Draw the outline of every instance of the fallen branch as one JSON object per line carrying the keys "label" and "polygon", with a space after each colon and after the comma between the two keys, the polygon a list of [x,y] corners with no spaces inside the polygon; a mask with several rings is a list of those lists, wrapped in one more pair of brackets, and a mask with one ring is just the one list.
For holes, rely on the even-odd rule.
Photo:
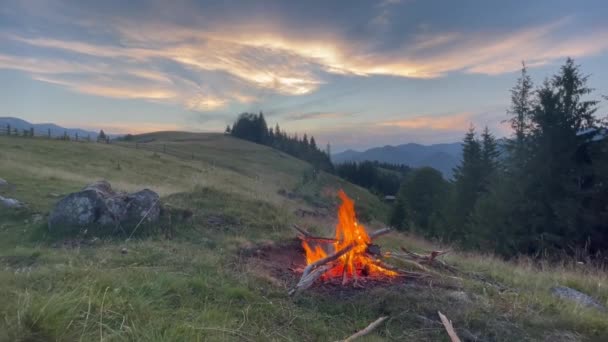
{"label": "fallen branch", "polygon": [[407,250],[404,246],[399,248],[406,254],[392,253],[392,255],[401,259],[406,258],[412,259],[420,264],[433,265],[442,267],[453,273],[457,273],[458,271],[456,268],[447,264],[443,261],[437,259],[438,257],[449,253],[449,251],[433,251],[428,254],[430,255],[423,255]]}
{"label": "fallen branch", "polygon": [[448,318],[439,311],[438,310],[438,314],[442,322],[444,327],[450,338],[452,342],[461,342],[460,338],[458,336],[455,331],[451,322]]}
{"label": "fallen branch", "polygon": [[392,229],[390,228],[384,228],[382,229],[381,229],[371,233],[369,236],[371,240],[373,240],[392,231]]}
{"label": "fallen branch", "polygon": [[375,321],[368,325],[367,327],[343,340],[343,342],[350,342],[360,337],[367,335],[379,326],[387,319],[388,319],[388,316],[384,316],[379,318]]}
{"label": "fallen branch", "polygon": [[298,231],[301,235],[297,236],[301,239],[304,240],[313,240],[321,242],[333,243],[337,241],[336,239],[332,238],[321,237],[313,236],[312,234],[296,225],[293,225],[293,228]]}
{"label": "fallen branch", "polygon": [[430,263],[436,260],[437,257],[447,254],[450,251],[433,251],[428,255],[423,255],[409,251],[404,247],[400,247],[401,250],[405,253],[413,258],[418,259],[422,261]]}
{"label": "fallen branch", "polygon": [[377,260],[372,263],[377,267],[381,268],[398,273],[397,276],[406,277],[417,278],[421,278],[430,277],[431,275],[427,273],[412,272],[410,271],[405,270],[386,264],[381,261]]}

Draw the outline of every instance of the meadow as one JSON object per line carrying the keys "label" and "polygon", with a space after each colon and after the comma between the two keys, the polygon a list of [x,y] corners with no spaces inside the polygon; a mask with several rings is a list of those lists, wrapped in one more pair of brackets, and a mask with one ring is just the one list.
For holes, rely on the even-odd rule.
{"label": "meadow", "polygon": [[[298,277],[278,277],[252,262],[246,251],[290,241],[294,239],[293,223],[327,236],[334,228],[338,189],[344,189],[356,202],[360,218],[370,230],[384,227],[390,207],[368,191],[324,172],[315,172],[310,165],[274,149],[219,134],[164,132],[134,137],[140,144],[165,145],[194,156],[190,159],[132,147],[133,143],[103,144],[0,136],[0,176],[13,186],[0,190],[1,194],[27,203],[27,208],[19,210],[0,209],[0,340],[5,341],[336,341],[351,335],[379,317],[388,316],[388,321],[361,341],[449,341],[436,311],[449,317],[463,340],[494,341],[608,341],[608,314],[554,298],[549,289],[558,285],[573,287],[608,305],[608,273],[590,264],[567,260],[558,265],[521,258],[507,262],[492,256],[465,252],[395,231],[377,241],[386,251],[404,246],[418,252],[440,249],[453,249],[443,260],[460,270],[456,275],[438,272],[429,279],[356,290],[307,291],[293,298],[286,294]],[[125,236],[55,236],[46,229],[46,214],[61,197],[99,179],[106,179],[118,190],[131,191],[147,188],[157,191],[166,205],[193,211],[192,219],[152,227],[128,241]]]}

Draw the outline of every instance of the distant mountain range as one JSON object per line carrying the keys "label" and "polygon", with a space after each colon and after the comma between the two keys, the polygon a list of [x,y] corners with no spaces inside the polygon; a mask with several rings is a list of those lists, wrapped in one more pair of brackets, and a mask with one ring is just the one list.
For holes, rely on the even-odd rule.
{"label": "distant mountain range", "polygon": [[75,128],[66,128],[50,123],[33,123],[14,117],[0,117],[0,128],[5,129],[9,124],[12,129],[17,129],[21,135],[22,130],[28,130],[33,127],[36,135],[43,135],[48,134],[50,128],[51,136],[56,137],[63,136],[65,132],[70,136],[75,136],[76,133],[81,137],[85,137],[89,136],[93,139],[97,139],[98,132],[91,131]]}
{"label": "distant mountain range", "polygon": [[374,161],[403,164],[413,167],[421,167],[428,166],[439,170],[447,178],[451,178],[453,170],[460,162],[462,150],[462,143],[452,143],[428,145],[423,145],[412,143],[395,146],[388,145],[381,147],[372,148],[361,152],[352,150],[348,150],[338,153],[332,155],[332,161],[338,164],[349,161]]}

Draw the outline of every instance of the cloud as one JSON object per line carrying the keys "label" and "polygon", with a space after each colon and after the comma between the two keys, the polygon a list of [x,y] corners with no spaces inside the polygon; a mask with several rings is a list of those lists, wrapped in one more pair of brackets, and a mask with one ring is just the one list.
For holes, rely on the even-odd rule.
{"label": "cloud", "polygon": [[[0,56],[0,68],[20,70],[31,74],[32,78],[66,87],[72,91],[113,98],[140,99],[179,105],[188,110],[205,112],[226,108],[232,104],[248,104],[260,101],[260,94],[267,93],[288,96],[299,96],[313,93],[337,75],[352,77],[387,76],[405,78],[436,78],[459,72],[495,75],[518,70],[522,59],[531,67],[543,65],[568,56],[579,57],[602,53],[608,49],[608,27],[597,27],[591,32],[569,29],[578,24],[574,18],[567,17],[540,25],[526,26],[516,30],[494,29],[469,31],[465,28],[439,30],[427,25],[424,30],[392,32],[390,45],[383,35],[352,37],[336,26],[327,25],[317,28],[314,19],[302,30],[295,29],[281,18],[270,22],[257,15],[241,22],[194,15],[179,25],[161,13],[155,17],[113,14],[79,20],[71,29],[82,30],[70,38],[50,32],[7,33],[0,35],[0,42],[17,45],[20,51],[37,51],[29,56],[21,56],[4,51]],[[389,19],[397,11],[407,11],[409,7],[394,0],[374,3],[364,22],[390,31],[397,27]],[[399,123],[402,125],[441,124],[420,120]],[[192,10],[193,4],[187,4],[182,11]]]}
{"label": "cloud", "polygon": [[469,112],[464,112],[462,113],[458,113],[446,115],[437,115],[433,116],[429,115],[425,116],[417,116],[404,119],[379,122],[375,125],[382,127],[396,127],[408,129],[426,129],[438,131],[447,130],[457,130],[464,131],[468,125],[472,122],[474,114]]}
{"label": "cloud", "polygon": [[349,117],[354,115],[356,113],[344,112],[309,112],[307,113],[290,114],[284,117],[288,121],[314,120],[323,119],[336,119]]}

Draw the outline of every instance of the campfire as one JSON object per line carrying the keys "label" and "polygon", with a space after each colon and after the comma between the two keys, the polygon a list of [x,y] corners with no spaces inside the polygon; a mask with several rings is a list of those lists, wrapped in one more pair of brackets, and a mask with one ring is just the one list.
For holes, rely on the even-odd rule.
{"label": "campfire", "polygon": [[344,286],[352,281],[354,286],[361,286],[360,279],[389,279],[403,275],[400,271],[382,261],[383,256],[378,245],[373,244],[374,239],[391,231],[388,227],[368,234],[365,227],[357,221],[353,199],[352,201],[341,189],[338,194],[342,202],[338,211],[338,221],[335,232],[335,236],[331,238],[314,236],[301,228],[295,227],[298,231],[306,256],[306,264],[300,280],[296,287],[289,292],[292,294],[307,289],[318,279],[329,281],[340,280]]}

